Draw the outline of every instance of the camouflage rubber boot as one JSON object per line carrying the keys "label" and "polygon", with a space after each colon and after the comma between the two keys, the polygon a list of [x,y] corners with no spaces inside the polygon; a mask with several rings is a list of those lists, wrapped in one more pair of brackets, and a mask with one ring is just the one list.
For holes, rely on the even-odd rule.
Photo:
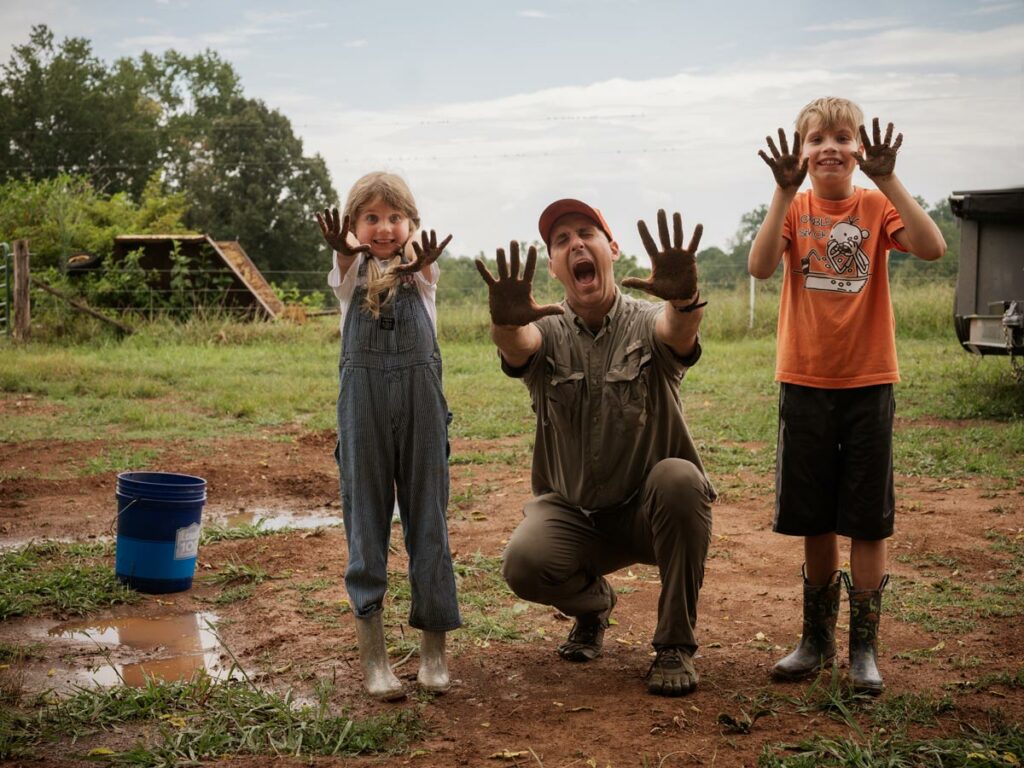
{"label": "camouflage rubber boot", "polygon": [[851,582],[847,579],[850,608],[850,633],[849,637],[850,653],[849,677],[855,691],[875,695],[880,694],[884,689],[884,684],[877,666],[877,640],[882,604],[882,592],[890,578],[886,574],[876,590],[854,590]]}
{"label": "camouflage rubber boot", "polygon": [[773,666],[772,675],[775,679],[791,681],[806,678],[831,664],[835,656],[835,629],[839,606],[841,571],[835,571],[829,578],[827,584],[819,586],[812,585],[807,581],[805,568],[803,574],[803,627],[800,642],[796,649]]}

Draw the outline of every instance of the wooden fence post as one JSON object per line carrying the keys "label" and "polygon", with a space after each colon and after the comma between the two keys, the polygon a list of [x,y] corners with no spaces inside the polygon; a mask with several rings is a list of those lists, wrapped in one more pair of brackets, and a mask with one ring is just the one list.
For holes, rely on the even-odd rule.
{"label": "wooden fence post", "polygon": [[30,276],[29,244],[27,240],[17,240],[13,242],[14,254],[14,293],[13,297],[14,339],[19,342],[28,341],[30,330],[30,296],[29,292]]}

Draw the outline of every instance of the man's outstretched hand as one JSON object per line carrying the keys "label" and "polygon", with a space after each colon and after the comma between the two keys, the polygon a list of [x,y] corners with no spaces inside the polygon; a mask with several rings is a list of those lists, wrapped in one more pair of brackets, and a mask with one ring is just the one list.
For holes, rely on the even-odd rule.
{"label": "man's outstretched hand", "polygon": [[370,246],[365,244],[354,247],[348,243],[347,236],[350,230],[350,221],[347,215],[341,220],[337,207],[329,209],[325,208],[323,214],[316,212],[316,219],[325,240],[332,249],[343,256],[350,257],[370,250]]}
{"label": "man's outstretched hand", "polygon": [[779,146],[778,148],[770,135],[765,138],[773,157],[768,156],[763,149],[757,153],[770,168],[779,187],[784,190],[789,189],[796,190],[802,184],[807,173],[809,159],[804,157],[801,161],[801,137],[798,131],[794,132],[792,153],[790,153],[784,129],[778,128]]}
{"label": "man's outstretched hand", "polygon": [[879,120],[876,116],[873,120],[873,144],[869,139],[865,128],[862,124],[859,128],[864,154],[852,153],[861,170],[874,181],[883,180],[890,176],[894,171],[897,152],[901,145],[903,138],[902,133],[898,134],[893,143],[892,138],[894,127],[892,123],[888,123],[884,138],[881,138]]}
{"label": "man's outstretched hand", "polygon": [[394,266],[394,272],[400,274],[411,274],[421,270],[433,263],[438,259],[452,238],[450,234],[438,245],[435,230],[427,231],[422,230],[422,245],[414,239],[411,244],[415,254],[415,259],[405,264]]}
{"label": "man's outstretched hand", "polygon": [[537,254],[535,247],[529,246],[524,272],[521,280],[519,276],[520,268],[519,243],[514,241],[510,243],[511,271],[506,260],[504,249],[497,249],[497,263],[498,275],[497,279],[491,274],[481,259],[475,261],[478,270],[488,286],[491,321],[495,326],[524,326],[545,316],[563,314],[563,307],[556,305],[538,306],[532,297],[531,286],[535,270]]}
{"label": "man's outstretched hand", "polygon": [[676,300],[693,299],[697,292],[697,272],[695,254],[704,229],[700,223],[696,225],[688,247],[683,248],[683,235],[681,213],[673,213],[673,238],[670,242],[666,213],[663,209],[658,211],[658,227],[662,248],[660,252],[642,219],[638,223],[639,233],[651,262],[652,268],[650,276],[645,279],[631,277],[623,280],[623,286],[638,289],[665,300]]}

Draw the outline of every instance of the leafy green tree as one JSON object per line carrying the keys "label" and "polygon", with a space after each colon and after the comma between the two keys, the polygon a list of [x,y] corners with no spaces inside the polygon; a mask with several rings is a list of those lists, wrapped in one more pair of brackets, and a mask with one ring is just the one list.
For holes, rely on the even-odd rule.
{"label": "leafy green tree", "polygon": [[137,197],[159,165],[161,107],[144,93],[145,79],[139,68],[125,59],[108,68],[92,54],[90,42],[82,38],[68,38],[58,45],[47,26],[35,26],[26,45],[15,46],[9,62],[0,69],[0,179],[22,178],[43,179],[65,174],[89,176],[95,187],[112,193],[127,192]]}
{"label": "leafy green tree", "polygon": [[315,211],[337,198],[322,157],[304,157],[302,141],[294,135],[289,120],[278,111],[269,109],[262,101],[235,97],[215,116],[210,117],[205,134],[195,137],[202,148],[183,169],[177,181],[191,203],[186,222],[194,229],[209,232],[219,239],[238,239],[256,264],[267,272],[304,270],[319,274],[294,277],[297,285],[320,284],[331,261],[314,220]]}
{"label": "leafy green tree", "polygon": [[[238,239],[262,271],[314,271],[318,274],[268,277],[282,284],[320,285],[329,260],[312,217],[315,210],[337,199],[322,157],[306,157],[287,117],[257,100],[245,98],[235,69],[211,50],[191,57],[174,51],[118,60],[108,67],[93,55],[89,41],[71,37],[58,44],[46,26],[36,26],[27,44],[16,47],[9,63],[0,69],[0,179],[43,180],[70,177],[89,179],[92,189],[113,195],[124,193],[144,208],[148,188],[157,177],[166,194],[180,194],[187,205],[183,224],[219,239]],[[52,219],[46,226],[62,234],[49,238],[63,241],[66,252],[79,208],[60,206],[47,212]],[[48,191],[34,190],[50,198],[69,185],[65,182]],[[159,211],[150,210],[154,224],[161,219]]]}

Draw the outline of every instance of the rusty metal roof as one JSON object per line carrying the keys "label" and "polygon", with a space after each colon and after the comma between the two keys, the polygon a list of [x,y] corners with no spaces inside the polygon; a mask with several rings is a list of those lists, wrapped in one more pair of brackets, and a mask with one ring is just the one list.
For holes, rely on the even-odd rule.
{"label": "rusty metal roof", "polygon": [[235,305],[239,304],[238,297],[240,293],[251,297],[250,305],[274,320],[284,311],[284,305],[278,298],[269,284],[238,242],[229,240],[217,241],[205,234],[128,234],[115,237],[114,259],[138,248],[143,250],[143,266],[150,269],[169,269],[172,263],[170,257],[175,242],[190,246],[189,250],[199,253],[199,246],[208,244],[218,260],[226,267],[236,284],[231,290],[235,298]]}

